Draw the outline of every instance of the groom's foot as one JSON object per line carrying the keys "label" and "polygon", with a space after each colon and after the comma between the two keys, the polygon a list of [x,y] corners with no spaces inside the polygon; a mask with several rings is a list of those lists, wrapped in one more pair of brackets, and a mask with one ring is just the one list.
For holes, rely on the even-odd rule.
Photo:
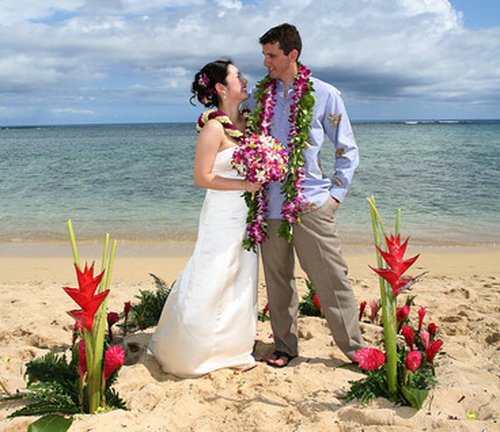
{"label": "groom's foot", "polygon": [[292,360],[298,356],[292,356],[285,352],[281,351],[275,351],[271,356],[266,362],[269,365],[273,367],[280,368],[286,367],[290,362]]}

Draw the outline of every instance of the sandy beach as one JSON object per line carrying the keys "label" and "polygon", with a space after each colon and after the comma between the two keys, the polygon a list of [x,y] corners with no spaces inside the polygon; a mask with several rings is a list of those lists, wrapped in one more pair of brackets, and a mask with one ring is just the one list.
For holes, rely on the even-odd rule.
{"label": "sandy beach", "polygon": [[[407,256],[420,253],[420,258],[408,273],[428,272],[410,293],[417,296],[410,317],[415,318],[418,306],[427,307],[426,324],[432,321],[437,324],[444,343],[443,351],[438,355],[437,386],[430,394],[421,410],[397,406],[381,398],[363,407],[359,402],[346,403],[339,398],[349,386],[348,381],[363,378],[362,374],[341,366],[347,360],[334,344],[324,319],[309,317],[299,318],[300,356],[285,369],[274,369],[261,363],[249,371],[220,370],[198,379],[181,380],[162,372],[153,357],[144,352],[134,364],[122,367],[115,388],[126,402],[129,411],[117,410],[92,416],[78,415],[69,431],[274,431],[455,431],[500,431],[500,360],[500,248],[496,246],[457,246],[451,247],[411,246]],[[69,243],[0,243],[0,300],[3,307],[3,318],[0,322],[0,393],[11,394],[25,387],[23,375],[27,362],[50,351],[59,352],[67,350],[71,341],[72,319],[65,313],[74,306],[61,287],[76,285]],[[191,242],[139,243],[119,242],[109,301],[109,310],[120,311],[125,301],[134,299],[141,289],[155,289],[151,272],[171,284],[185,265],[193,246]],[[378,298],[378,281],[368,266],[375,261],[371,246],[346,245],[343,251],[350,268],[350,277],[358,302]],[[19,406],[16,402],[0,405],[0,431],[25,431],[34,418],[26,417],[11,419],[4,418]],[[270,322],[258,322],[258,353],[267,354],[273,350]],[[100,262],[101,246],[98,242],[79,245],[81,259]],[[362,331],[368,344],[379,345],[380,327],[362,321]],[[127,336],[127,340],[146,346],[154,328]],[[262,307],[266,304],[264,281],[261,274],[259,301]],[[297,280],[301,295],[305,292],[304,274],[298,269]]]}

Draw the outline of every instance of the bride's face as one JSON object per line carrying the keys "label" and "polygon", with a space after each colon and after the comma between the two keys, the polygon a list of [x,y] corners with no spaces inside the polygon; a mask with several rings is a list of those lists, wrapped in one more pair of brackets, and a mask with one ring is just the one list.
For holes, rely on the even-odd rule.
{"label": "bride's face", "polygon": [[237,100],[239,102],[243,101],[248,98],[248,93],[246,88],[248,81],[245,79],[236,66],[230,64],[228,67],[228,73],[226,79],[227,84],[226,86],[227,97]]}

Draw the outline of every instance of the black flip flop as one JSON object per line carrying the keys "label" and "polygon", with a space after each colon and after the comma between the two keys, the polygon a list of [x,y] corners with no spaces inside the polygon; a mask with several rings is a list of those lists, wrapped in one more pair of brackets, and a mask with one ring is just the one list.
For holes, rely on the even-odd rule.
{"label": "black flip flop", "polygon": [[278,360],[282,358],[285,358],[286,360],[284,364],[279,364],[271,363],[270,360],[265,361],[269,366],[277,368],[281,368],[285,367],[289,364],[291,360],[295,359],[298,356],[292,356],[285,352],[281,351],[275,351],[272,355],[276,357],[275,360]]}

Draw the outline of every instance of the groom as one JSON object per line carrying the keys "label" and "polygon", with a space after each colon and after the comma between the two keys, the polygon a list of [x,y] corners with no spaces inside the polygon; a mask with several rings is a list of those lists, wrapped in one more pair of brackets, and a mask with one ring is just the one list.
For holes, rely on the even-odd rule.
{"label": "groom", "polygon": [[[301,266],[314,286],[330,329],[338,347],[352,360],[354,353],[364,345],[359,326],[356,301],[347,277],[347,266],[342,256],[340,239],[336,232],[335,213],[343,199],[358,163],[358,151],[347,114],[339,90],[317,78],[309,77],[309,70],[298,62],[302,46],[300,34],[292,24],[282,24],[267,31],[259,40],[264,58],[264,66],[268,69],[269,77],[253,94],[248,103],[261,112],[261,132],[268,132],[290,149],[291,138],[296,152],[302,152],[305,160],[303,171],[297,166],[291,167],[289,172],[293,173],[292,191],[284,195],[282,185],[278,182],[269,184],[268,231],[269,236],[262,246],[262,253],[271,321],[276,350],[267,361],[270,366],[283,367],[298,355],[297,319],[298,311],[298,297],[294,280],[294,250],[297,255]],[[335,176],[330,180],[322,172],[318,157],[326,134],[335,147],[336,158],[334,166]],[[279,235],[291,231],[279,228],[283,218],[293,226],[293,239],[289,242]],[[299,116],[306,117],[308,104],[314,107],[306,122],[298,120]],[[300,204],[303,189],[302,212],[295,212],[296,204]],[[299,216],[301,221],[293,224],[294,219]]]}

